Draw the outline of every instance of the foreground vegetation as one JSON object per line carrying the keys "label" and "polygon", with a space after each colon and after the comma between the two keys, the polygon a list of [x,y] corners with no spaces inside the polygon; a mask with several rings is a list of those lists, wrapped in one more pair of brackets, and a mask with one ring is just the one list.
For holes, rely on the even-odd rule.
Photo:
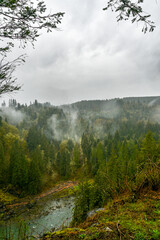
{"label": "foreground vegetation", "polygon": [[58,231],[52,233],[48,233],[44,235],[43,240],[55,239],[63,239],[67,240],[72,239],[83,239],[88,240],[103,239],[116,240],[123,239],[130,240],[128,239],[143,240],[156,240],[160,239],[160,192],[150,191],[146,193],[143,192],[137,201],[133,201],[132,196],[128,194],[122,195],[112,201],[108,202],[104,209],[99,211],[86,219],[84,222],[73,228],[68,228]]}

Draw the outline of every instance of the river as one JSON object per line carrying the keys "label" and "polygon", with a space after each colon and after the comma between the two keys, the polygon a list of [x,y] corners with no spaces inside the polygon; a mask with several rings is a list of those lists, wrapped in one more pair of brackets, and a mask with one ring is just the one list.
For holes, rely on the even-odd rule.
{"label": "river", "polygon": [[55,198],[51,195],[39,200],[30,208],[26,207],[22,207],[16,210],[16,217],[13,217],[9,220],[5,221],[5,225],[1,223],[0,228],[0,239],[4,239],[5,234],[6,236],[6,231],[8,231],[7,235],[12,234],[12,238],[9,239],[13,239],[17,240],[18,239],[17,234],[18,236],[18,227],[19,223],[17,222],[25,221],[26,225],[28,229],[29,235],[33,235],[33,236],[37,237],[41,235],[45,232],[58,229],[63,226],[68,226],[72,220],[73,209],[74,205],[74,198],[72,197],[68,197],[57,199],[53,199]]}

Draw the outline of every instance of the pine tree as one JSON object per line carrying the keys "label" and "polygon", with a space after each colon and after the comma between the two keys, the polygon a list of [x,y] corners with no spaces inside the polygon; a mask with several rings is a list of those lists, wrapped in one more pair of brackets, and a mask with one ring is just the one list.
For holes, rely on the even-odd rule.
{"label": "pine tree", "polygon": [[80,152],[79,145],[76,143],[73,150],[73,161],[75,170],[76,170],[81,167],[82,163],[81,162],[81,156]]}
{"label": "pine tree", "polygon": [[96,151],[97,157],[97,158],[99,165],[105,166],[106,161],[105,160],[105,151],[104,146],[100,141],[97,145]]}
{"label": "pine tree", "polygon": [[4,167],[5,163],[4,152],[4,148],[1,141],[0,142],[0,184],[4,183],[5,181],[5,165]]}
{"label": "pine tree", "polygon": [[40,145],[41,134],[39,130],[34,126],[33,126],[29,129],[28,133],[27,140],[26,138],[27,144],[29,151],[33,151],[38,145]]}
{"label": "pine tree", "polygon": [[142,143],[141,148],[141,152],[143,160],[143,161],[147,162],[148,161],[156,161],[157,155],[156,143],[153,137],[153,134],[150,130],[146,135]]}
{"label": "pine tree", "polygon": [[29,181],[28,190],[30,194],[36,194],[41,190],[42,186],[42,175],[40,170],[39,155],[40,153],[38,148],[34,150],[31,156],[31,161],[29,171]]}
{"label": "pine tree", "polygon": [[10,183],[14,186],[19,188],[22,190],[26,190],[28,182],[28,165],[23,148],[21,143],[17,140],[13,143],[10,156],[9,176],[10,178]]}

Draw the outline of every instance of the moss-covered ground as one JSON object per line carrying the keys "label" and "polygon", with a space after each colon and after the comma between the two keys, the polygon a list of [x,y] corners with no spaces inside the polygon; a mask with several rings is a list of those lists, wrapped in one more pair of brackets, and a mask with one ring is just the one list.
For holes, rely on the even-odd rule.
{"label": "moss-covered ground", "polygon": [[17,200],[17,197],[14,196],[10,194],[4,190],[0,189],[0,204],[8,204],[13,202]]}
{"label": "moss-covered ground", "polygon": [[102,239],[119,240],[127,240],[131,239],[140,240],[160,240],[160,192],[152,192],[143,193],[138,200],[135,201],[132,197],[126,194],[111,201],[106,205],[104,210],[100,211],[88,219],[83,223],[78,226],[72,228],[68,228],[51,233],[46,233],[42,239],[45,240],[55,239],[56,240],[60,239],[69,240],[79,239],[90,240]]}

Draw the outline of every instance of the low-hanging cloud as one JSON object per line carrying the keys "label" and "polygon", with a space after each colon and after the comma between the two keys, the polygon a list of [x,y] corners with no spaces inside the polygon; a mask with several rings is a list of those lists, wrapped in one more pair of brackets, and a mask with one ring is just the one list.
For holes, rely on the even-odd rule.
{"label": "low-hanging cloud", "polygon": [[[100,137],[104,135],[104,132],[113,134],[118,128],[112,125],[112,129],[106,129],[106,123],[111,121],[114,119],[118,118],[121,112],[121,108],[117,101],[117,100],[106,100],[102,101],[90,101],[90,103],[85,102],[77,103],[70,105],[64,105],[59,107],[63,110],[64,117],[60,119],[58,115],[54,114],[48,120],[48,129],[53,133],[52,138],[58,140],[68,139],[72,139],[77,142],[79,142],[81,138],[83,133],[90,130]],[[91,106],[90,110],[87,106]]]}
{"label": "low-hanging cloud", "polygon": [[26,117],[26,115],[20,111],[10,107],[3,107],[1,108],[0,109],[0,115],[3,119],[7,119],[7,121],[11,124],[15,125],[23,121]]}
{"label": "low-hanging cloud", "polygon": [[52,138],[57,140],[60,141],[66,139],[72,139],[77,142],[78,142],[80,138],[82,133],[79,133],[78,129],[77,128],[78,115],[76,111],[65,111],[64,109],[65,117],[64,119],[60,119],[57,114],[52,115],[48,120],[48,129],[52,129],[51,130],[53,134]]}

